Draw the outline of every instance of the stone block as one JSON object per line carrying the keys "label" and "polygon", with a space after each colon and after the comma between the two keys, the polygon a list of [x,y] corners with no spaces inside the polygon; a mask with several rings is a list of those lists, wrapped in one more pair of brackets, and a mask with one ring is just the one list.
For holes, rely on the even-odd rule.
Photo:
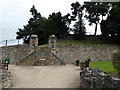
{"label": "stone block", "polygon": [[118,83],[112,79],[112,77],[110,75],[106,74],[107,73],[103,71],[98,69],[92,68],[86,68],[86,69],[80,72],[80,86],[84,88],[95,88],[93,89],[98,88],[119,88],[119,83]]}

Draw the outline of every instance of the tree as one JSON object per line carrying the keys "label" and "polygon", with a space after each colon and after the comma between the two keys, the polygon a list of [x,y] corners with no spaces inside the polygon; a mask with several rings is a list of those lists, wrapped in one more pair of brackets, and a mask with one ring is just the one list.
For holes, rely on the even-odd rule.
{"label": "tree", "polygon": [[102,20],[103,20],[103,16],[106,16],[107,12],[108,14],[109,7],[107,3],[97,2],[84,2],[84,7],[86,8],[86,12],[89,13],[85,15],[86,19],[88,19],[88,20],[90,23],[90,25],[95,24],[95,31],[94,35],[96,36],[97,31],[97,27],[100,22],[100,16],[102,16]]}
{"label": "tree", "polygon": [[111,6],[112,9],[110,11],[108,18],[102,22],[101,23],[101,29],[103,37],[108,39],[110,41],[111,39],[112,42],[119,43],[120,41],[120,11],[119,13],[120,9],[120,2],[118,3],[111,3],[112,8]]}
{"label": "tree", "polygon": [[85,32],[86,34],[85,30],[86,31],[84,24],[82,22],[81,29],[80,31],[79,28],[80,30],[79,26],[79,22],[76,22],[74,25],[73,32],[74,30],[74,39],[79,40],[84,40],[85,38]]}
{"label": "tree", "polygon": [[37,12],[37,10],[34,5],[33,5],[31,9],[30,8],[31,15],[32,13],[32,18],[29,19],[28,24],[24,25],[23,28],[19,28],[16,34],[17,34],[17,37],[15,38],[20,39],[22,38],[24,41],[24,43],[29,43],[30,36],[33,34],[36,34],[38,37],[39,43],[40,44],[38,45],[47,43],[48,39],[49,36],[53,34],[57,36],[58,40],[60,38],[66,37],[68,34],[69,27],[68,22],[68,20],[67,20],[69,16],[68,15],[64,16],[62,16],[62,14],[60,12],[56,13],[52,13],[48,18],[47,20],[46,18],[41,16],[41,14]]}
{"label": "tree", "polygon": [[[85,37],[85,29],[84,24],[82,19],[83,13],[84,12],[82,12],[84,8],[78,3],[80,2],[75,2],[77,3],[72,3],[71,6],[72,6],[71,10],[73,10],[72,13],[73,16],[71,16],[71,20],[75,21],[75,20],[79,20],[75,23],[74,27],[73,32],[74,30],[75,39],[84,39]],[[77,16],[77,19],[76,18]]]}
{"label": "tree", "polygon": [[[54,23],[55,27],[54,25],[54,30],[53,31],[55,31],[55,34],[57,37],[58,38],[62,38],[68,35],[68,31],[69,27],[68,28],[65,21],[64,21],[62,16],[60,12],[56,13],[52,13],[48,18],[48,20],[50,20]],[[54,33],[54,32],[51,32],[53,33]]]}
{"label": "tree", "polygon": [[46,32],[48,34],[48,38],[50,35],[57,35],[57,33],[58,33],[56,24],[53,19],[50,18],[46,20],[45,24],[45,28]]}
{"label": "tree", "polygon": [[71,15],[68,13],[67,15],[63,16],[63,23],[64,21],[67,26],[68,30],[69,33],[70,31],[70,25],[72,20],[71,19]]}
{"label": "tree", "polygon": [[22,38],[24,42],[25,43],[29,43],[30,36],[29,31],[30,33],[29,29],[30,31],[30,27],[31,26],[27,25],[22,27],[25,27],[22,29],[19,28],[18,30],[20,30],[15,33],[19,36],[15,37],[18,39],[21,39]]}
{"label": "tree", "polygon": [[33,17],[29,19],[28,24],[24,26],[23,25],[23,29],[17,29],[19,30],[16,34],[19,36],[15,37],[20,39],[21,37],[24,41],[24,43],[29,43],[30,36],[33,34],[36,34],[38,36],[39,40],[39,44],[43,44],[47,42],[46,37],[47,36],[44,28],[45,24],[44,22],[46,21],[46,18],[42,17],[40,13],[36,12],[38,11],[36,10],[34,5],[33,5],[30,11]]}

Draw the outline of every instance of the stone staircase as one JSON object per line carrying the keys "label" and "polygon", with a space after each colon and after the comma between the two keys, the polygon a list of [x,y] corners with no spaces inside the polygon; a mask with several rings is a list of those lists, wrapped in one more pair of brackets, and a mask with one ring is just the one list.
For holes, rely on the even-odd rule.
{"label": "stone staircase", "polygon": [[27,56],[27,57],[20,61],[15,64],[20,65],[28,65],[37,66],[52,65],[65,65],[64,61],[59,58],[56,54],[56,51],[51,51],[50,48],[37,48],[32,52]]}

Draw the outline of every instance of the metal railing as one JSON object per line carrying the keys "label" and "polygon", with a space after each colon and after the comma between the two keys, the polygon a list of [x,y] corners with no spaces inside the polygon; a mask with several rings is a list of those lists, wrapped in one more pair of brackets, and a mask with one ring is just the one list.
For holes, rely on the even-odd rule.
{"label": "metal railing", "polygon": [[7,40],[4,40],[0,42],[0,46],[4,46],[15,45],[22,44],[23,42],[23,40],[21,39],[11,39]]}

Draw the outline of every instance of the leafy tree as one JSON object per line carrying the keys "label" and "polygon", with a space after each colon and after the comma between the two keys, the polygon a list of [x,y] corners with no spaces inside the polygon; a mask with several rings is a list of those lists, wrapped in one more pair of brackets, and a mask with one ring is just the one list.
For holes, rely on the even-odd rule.
{"label": "leafy tree", "polygon": [[106,16],[107,12],[108,14],[109,7],[107,3],[97,2],[84,2],[84,7],[86,8],[86,12],[89,13],[84,16],[88,19],[88,20],[90,23],[90,25],[95,24],[95,31],[94,35],[96,35],[97,31],[97,27],[100,22],[100,16],[102,16],[102,20],[103,20],[103,16]]}
{"label": "leafy tree", "polygon": [[30,34],[29,33],[30,27],[31,26],[27,25],[22,27],[25,27],[22,29],[19,28],[18,30],[20,31],[16,31],[18,32],[15,34],[19,35],[15,38],[20,39],[22,38],[24,41],[24,43],[28,43],[29,42]]}
{"label": "leafy tree", "polygon": [[86,31],[85,33],[86,30],[84,24],[82,22],[81,29],[80,31],[79,28],[80,30],[79,26],[79,22],[76,22],[74,25],[74,29],[73,29],[75,36],[74,34],[74,39],[79,40],[84,40],[85,39],[85,35]]}
{"label": "leafy tree", "polygon": [[30,10],[31,14],[32,14],[32,18],[29,19],[28,24],[23,26],[23,28],[19,28],[16,34],[17,34],[17,37],[15,38],[20,39],[22,38],[24,41],[24,43],[29,43],[30,36],[33,34],[36,34],[38,37],[39,43],[40,44],[38,45],[43,44],[47,43],[48,39],[49,36],[53,34],[57,36],[57,38],[62,38],[68,35],[68,31],[69,27],[68,22],[68,17],[69,17],[68,15],[64,16],[62,16],[60,12],[56,13],[52,13],[48,18],[48,19],[45,18],[41,16],[41,14],[37,12],[37,11],[34,5],[33,6]]}
{"label": "leafy tree", "polygon": [[[75,20],[79,20],[75,23],[74,27],[73,32],[74,30],[75,39],[84,39],[85,37],[85,29],[84,24],[82,19],[83,13],[84,12],[82,12],[84,8],[78,3],[80,2],[75,2],[77,3],[72,3],[71,6],[72,6],[71,10],[73,10],[72,13],[73,16],[71,16],[71,20],[75,21]],[[77,19],[76,18],[77,16]]]}
{"label": "leafy tree", "polygon": [[46,20],[45,24],[45,28],[46,32],[48,35],[48,36],[53,35],[57,35],[58,31],[57,33],[57,26],[54,24],[56,24],[53,19],[50,18]]}
{"label": "leafy tree", "polygon": [[46,20],[46,18],[42,17],[40,13],[38,13],[34,6],[34,4],[30,11],[33,17],[29,19],[28,24],[24,26],[23,25],[23,29],[17,29],[19,30],[16,34],[19,36],[15,37],[19,39],[22,38],[24,41],[24,43],[29,43],[30,36],[33,34],[36,34],[38,36],[39,40],[39,44],[43,44],[47,42],[46,38],[45,37],[47,36],[45,30],[44,29],[45,23],[44,23]]}
{"label": "leafy tree", "polygon": [[70,32],[70,25],[72,20],[71,19],[71,15],[68,13],[67,15],[63,16],[63,23],[64,21],[68,29],[68,32]]}
{"label": "leafy tree", "polygon": [[101,30],[104,37],[108,39],[107,40],[111,41],[110,40],[113,42],[119,43],[120,39],[120,11],[119,13],[120,9],[120,2],[118,3],[111,3],[112,7],[112,9],[110,11],[108,18],[102,22],[101,23]]}
{"label": "leafy tree", "polygon": [[[51,33],[55,34],[57,37],[58,38],[62,38],[68,35],[68,31],[69,27],[67,27],[66,22],[62,19],[64,19],[61,14],[60,12],[56,13],[52,13],[49,17],[48,19],[50,22],[51,20],[54,25],[55,25]],[[50,31],[50,30],[49,29],[49,31]],[[53,33],[53,31],[54,31],[54,32]]]}

